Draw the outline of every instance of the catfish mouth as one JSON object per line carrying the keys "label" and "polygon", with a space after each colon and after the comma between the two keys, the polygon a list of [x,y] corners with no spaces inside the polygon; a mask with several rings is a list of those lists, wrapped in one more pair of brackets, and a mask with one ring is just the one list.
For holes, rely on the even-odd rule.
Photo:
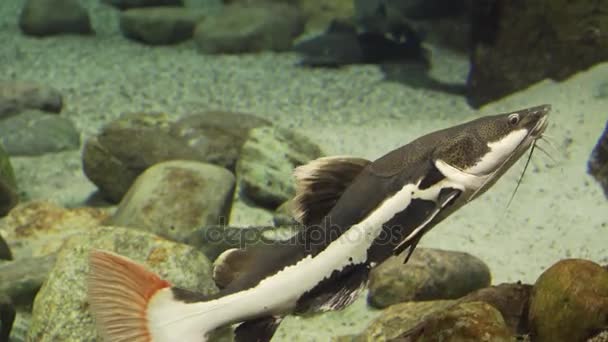
{"label": "catfish mouth", "polygon": [[516,163],[523,154],[541,138],[548,125],[548,113],[551,107],[548,105],[544,105],[538,109],[541,116],[537,121],[535,125],[530,129],[528,133],[511,153],[495,170],[485,175],[486,179],[480,187],[469,197],[469,201],[477,197],[483,193],[503,175],[512,165]]}
{"label": "catfish mouth", "polygon": [[502,174],[505,170],[502,169],[507,169],[514,164],[525,151],[531,146],[536,143],[538,139],[542,138],[542,135],[548,126],[548,113],[551,107],[547,105],[542,107],[541,112],[541,116],[536,123],[520,143],[505,160],[493,173],[498,173]]}

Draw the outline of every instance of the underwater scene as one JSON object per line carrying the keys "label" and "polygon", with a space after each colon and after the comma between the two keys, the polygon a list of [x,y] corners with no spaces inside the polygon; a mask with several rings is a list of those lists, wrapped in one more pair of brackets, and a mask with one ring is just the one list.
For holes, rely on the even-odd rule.
{"label": "underwater scene", "polygon": [[0,0],[0,342],[46,341],[177,342],[225,341],[246,342],[481,341],[608,342],[608,1],[566,0]]}

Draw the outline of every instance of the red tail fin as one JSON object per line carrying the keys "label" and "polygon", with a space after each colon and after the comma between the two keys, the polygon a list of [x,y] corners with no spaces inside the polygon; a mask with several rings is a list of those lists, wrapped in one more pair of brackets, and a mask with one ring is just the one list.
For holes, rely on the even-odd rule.
{"label": "red tail fin", "polygon": [[92,250],[90,256],[90,274],[88,278],[88,298],[91,312],[97,323],[99,331],[107,341],[118,342],[126,341],[133,342],[148,342],[152,341],[147,315],[147,307],[151,297],[160,290],[172,286],[168,282],[162,279],[142,266],[115,254],[98,250]]}

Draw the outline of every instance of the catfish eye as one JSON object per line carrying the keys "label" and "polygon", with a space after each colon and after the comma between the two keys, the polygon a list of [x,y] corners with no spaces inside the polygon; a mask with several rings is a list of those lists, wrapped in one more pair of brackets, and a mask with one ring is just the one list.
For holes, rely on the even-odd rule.
{"label": "catfish eye", "polygon": [[508,121],[510,125],[517,125],[519,122],[520,118],[519,114],[515,113],[508,116]]}

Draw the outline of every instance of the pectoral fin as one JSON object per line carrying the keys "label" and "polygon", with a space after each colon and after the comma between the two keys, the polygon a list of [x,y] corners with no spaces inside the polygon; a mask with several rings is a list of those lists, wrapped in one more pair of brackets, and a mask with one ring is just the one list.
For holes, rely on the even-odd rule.
{"label": "pectoral fin", "polygon": [[269,316],[243,322],[236,328],[234,342],[269,342],[273,336],[282,320],[282,317]]}
{"label": "pectoral fin", "polygon": [[433,226],[432,222],[436,218],[438,214],[454,202],[458,196],[462,193],[462,191],[454,188],[446,188],[441,190],[437,198],[437,201],[435,209],[429,213],[425,219],[400,243],[394,248],[393,253],[397,255],[401,254],[405,249],[409,247],[409,250],[404,262],[405,264],[409,259],[417,244],[424,234]]}
{"label": "pectoral fin", "polygon": [[340,272],[336,272],[330,277],[323,281],[309,292],[303,295],[298,302],[296,311],[300,313],[323,312],[333,310],[341,310],[354,302],[366,287],[368,280],[370,270],[368,265],[364,264],[356,264],[358,265],[349,266],[348,270]]}

